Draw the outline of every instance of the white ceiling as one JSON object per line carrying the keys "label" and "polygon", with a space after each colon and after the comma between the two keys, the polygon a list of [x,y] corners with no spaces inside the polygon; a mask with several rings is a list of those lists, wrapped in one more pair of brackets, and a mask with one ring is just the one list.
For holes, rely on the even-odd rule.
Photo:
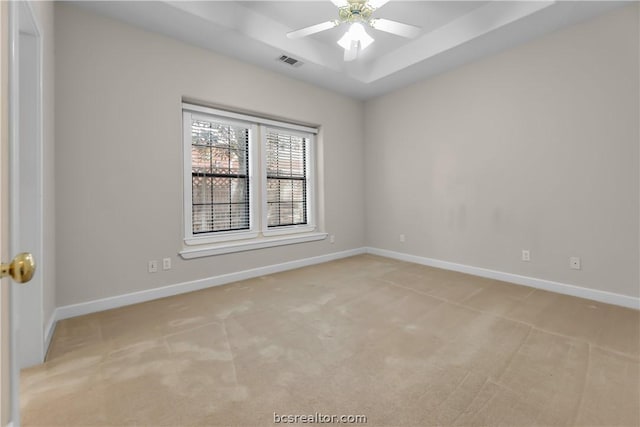
{"label": "white ceiling", "polygon": [[[375,11],[374,16],[395,20],[422,27],[422,32],[414,39],[407,39],[372,29],[367,30],[376,40],[355,62],[343,62],[343,51],[336,42],[348,28],[341,26],[301,39],[292,40],[285,37],[288,31],[337,18],[337,9],[329,0],[318,1],[79,1],[80,6],[154,32],[159,33],[360,99],[366,99],[377,96],[482,57],[511,47],[604,12],[626,3],[612,1],[392,1]],[[292,67],[276,60],[284,54],[304,62],[301,67]]]}

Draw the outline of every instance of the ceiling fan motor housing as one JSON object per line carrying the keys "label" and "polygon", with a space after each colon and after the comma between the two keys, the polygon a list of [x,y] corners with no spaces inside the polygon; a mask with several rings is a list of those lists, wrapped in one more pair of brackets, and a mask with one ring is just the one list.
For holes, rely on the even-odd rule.
{"label": "ceiling fan motor housing", "polygon": [[344,23],[363,22],[369,22],[374,9],[368,5],[368,0],[348,0],[348,5],[339,8],[339,13],[340,21]]}

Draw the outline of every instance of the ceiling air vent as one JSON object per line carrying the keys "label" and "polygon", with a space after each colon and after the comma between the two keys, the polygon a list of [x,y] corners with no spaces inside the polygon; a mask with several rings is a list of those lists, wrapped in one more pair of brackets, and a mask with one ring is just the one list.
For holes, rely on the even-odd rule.
{"label": "ceiling air vent", "polygon": [[294,58],[290,57],[286,55],[282,55],[277,59],[281,62],[289,65],[293,67],[299,67],[304,64],[300,61]]}

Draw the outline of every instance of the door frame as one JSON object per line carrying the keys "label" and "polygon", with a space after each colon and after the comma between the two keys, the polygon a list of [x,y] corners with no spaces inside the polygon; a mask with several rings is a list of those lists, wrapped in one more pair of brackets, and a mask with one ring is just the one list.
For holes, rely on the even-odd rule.
{"label": "door frame", "polygon": [[[7,261],[10,255],[9,248],[9,172],[9,139],[8,135],[9,121],[8,107],[9,89],[8,77],[9,71],[9,8],[7,2],[0,2],[0,116],[0,257],[1,261]],[[0,361],[0,426],[10,425],[12,401],[11,396],[11,369],[10,365],[11,353],[10,302],[10,278],[1,278],[0,283],[0,336],[1,340]]]}

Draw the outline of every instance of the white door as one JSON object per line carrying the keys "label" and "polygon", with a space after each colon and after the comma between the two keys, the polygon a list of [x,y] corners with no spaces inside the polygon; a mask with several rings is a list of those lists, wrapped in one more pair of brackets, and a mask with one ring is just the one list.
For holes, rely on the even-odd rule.
{"label": "white door", "polygon": [[[10,136],[9,142],[10,152],[10,245],[12,254],[31,252],[37,261],[42,259],[43,234],[42,229],[42,207],[43,201],[42,184],[42,127],[41,40],[40,33],[35,16],[29,1],[10,2],[10,15],[15,25],[10,25],[12,33],[12,56],[10,60],[10,92],[9,104],[10,120],[9,124]],[[15,326],[14,330],[18,333],[17,350],[17,363],[19,369],[43,363],[45,354],[44,341],[45,323],[43,309],[43,281],[42,268],[39,268],[28,286],[17,286],[13,297]]]}
{"label": "white door", "polygon": [[[2,36],[2,148],[0,157],[2,185],[0,211],[2,230],[0,234],[1,248],[0,256],[3,262],[19,252],[33,252],[36,257],[42,258],[42,131],[41,38],[34,14],[28,2],[18,1],[14,2],[2,2],[1,32]],[[3,427],[10,423],[15,427],[20,426],[19,407],[19,368],[43,362],[44,356],[42,297],[42,272],[33,272],[33,258],[18,256],[13,263],[3,267],[3,275],[13,275],[14,282],[4,278],[0,295],[0,315],[2,339],[2,350],[0,354],[0,368],[1,395],[0,418]],[[32,275],[34,280],[28,285],[23,286],[15,283],[31,279]]]}

